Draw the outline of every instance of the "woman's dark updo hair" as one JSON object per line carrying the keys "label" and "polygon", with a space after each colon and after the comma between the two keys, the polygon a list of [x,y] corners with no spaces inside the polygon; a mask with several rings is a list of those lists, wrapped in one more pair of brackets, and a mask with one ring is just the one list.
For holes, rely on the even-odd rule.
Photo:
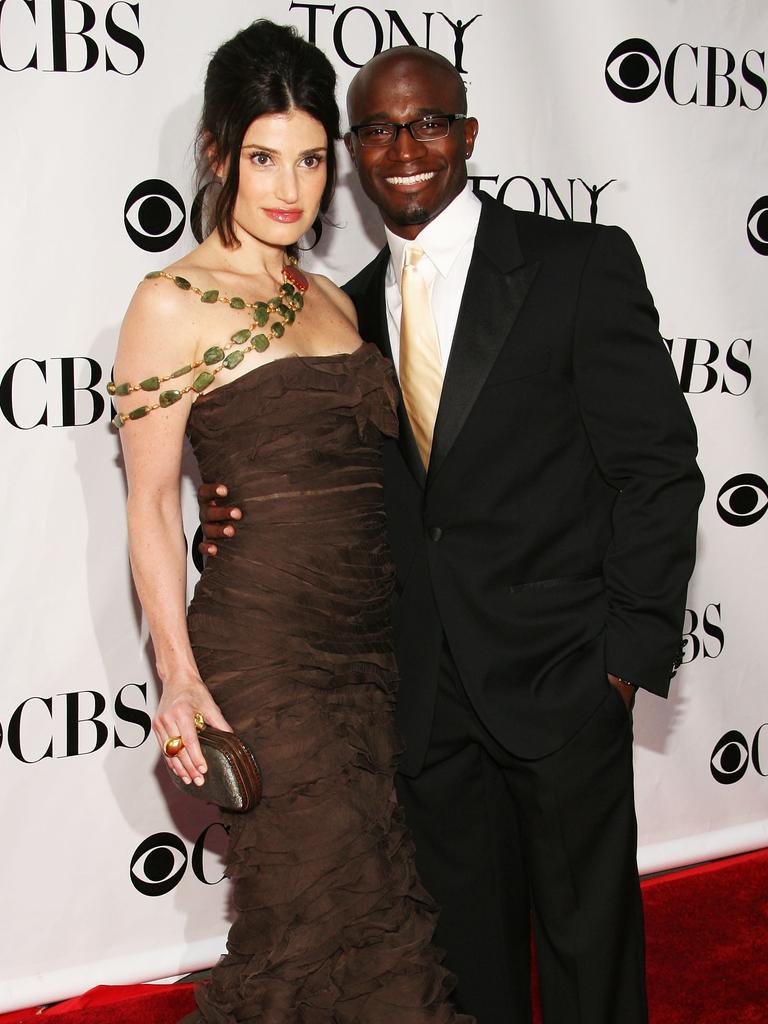
{"label": "woman's dark updo hair", "polygon": [[[209,213],[210,230],[217,230],[224,245],[235,248],[238,244],[234,231],[233,212],[239,186],[240,151],[248,126],[259,116],[286,113],[294,109],[305,112],[323,125],[328,139],[326,165],[328,178],[320,201],[320,212],[313,226],[317,241],[322,231],[321,216],[329,209],[336,183],[336,165],[334,141],[340,138],[340,116],[335,97],[336,72],[322,51],[302,38],[293,27],[278,25],[263,19],[254,22],[216,50],[208,66],[205,84],[203,109],[197,136],[198,167],[203,168],[198,184],[203,186],[210,173],[208,150],[212,148],[219,166],[228,161],[228,170]],[[195,203],[197,224],[193,223],[196,236],[201,237],[202,188]]]}

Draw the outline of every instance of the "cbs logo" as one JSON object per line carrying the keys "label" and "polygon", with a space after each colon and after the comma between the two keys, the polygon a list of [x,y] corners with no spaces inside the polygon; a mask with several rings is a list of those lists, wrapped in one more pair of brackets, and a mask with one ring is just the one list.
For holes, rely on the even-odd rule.
{"label": "cbs logo", "polygon": [[712,108],[725,108],[737,103],[738,107],[753,110],[761,109],[768,97],[768,85],[765,72],[765,51],[749,48],[738,61],[736,54],[721,46],[681,43],[673,47],[664,60],[649,41],[639,38],[630,38],[618,44],[608,56],[604,71],[606,84],[611,93],[623,102],[634,103],[645,101],[655,93],[661,84],[669,99],[679,106],[697,105]]}
{"label": "cbs logo", "polygon": [[763,196],[756,201],[749,212],[747,220],[747,237],[752,248],[760,255],[768,255],[768,196]]}
{"label": "cbs logo", "polygon": [[733,477],[723,484],[717,495],[717,509],[721,518],[730,525],[740,527],[750,526],[758,522],[763,516],[768,508],[768,484],[759,476],[749,473],[744,473]]}
{"label": "cbs logo", "polygon": [[650,43],[640,38],[631,38],[617,45],[610,54],[606,62],[605,75],[606,84],[613,95],[625,102],[634,103],[641,102],[649,98],[657,88],[661,75],[661,64],[658,53]]}
{"label": "cbs logo", "polygon": [[140,18],[139,2],[131,3],[126,0],[90,5],[83,0],[67,3],[63,0],[26,0],[8,5],[10,9],[4,19],[6,0],[0,0],[0,67],[7,71],[21,72],[31,69],[44,72],[84,73],[98,67],[102,54],[104,70],[128,76],[135,74],[144,65],[145,47],[138,34]]}
{"label": "cbs logo", "polygon": [[136,245],[147,252],[158,253],[169,249],[179,241],[186,225],[186,208],[182,197],[174,186],[160,179],[148,179],[138,184],[129,194],[124,204],[124,223],[127,234]]}
{"label": "cbs logo", "polygon": [[751,747],[743,733],[736,730],[728,731],[715,745],[710,758],[710,769],[714,780],[723,785],[731,785],[741,780],[747,772],[751,762],[756,772],[763,777],[768,777],[768,722],[759,727],[754,736]]}
{"label": "cbs logo", "polygon": [[[182,838],[170,832],[158,832],[148,837],[140,843],[133,854],[130,864],[130,879],[135,889],[144,896],[154,897],[166,895],[178,885],[190,864],[194,876],[205,885],[216,885],[225,877],[218,864],[223,852],[223,842],[229,834],[229,827],[217,821],[210,824],[203,830],[193,845],[190,857]],[[214,871],[217,877],[209,877]]]}
{"label": "cbs logo", "polygon": [[725,644],[725,632],[722,624],[721,607],[720,603],[709,603],[702,613],[687,608],[685,612],[683,632],[683,656],[680,664],[688,664],[701,656],[705,659],[716,659],[721,655]]}

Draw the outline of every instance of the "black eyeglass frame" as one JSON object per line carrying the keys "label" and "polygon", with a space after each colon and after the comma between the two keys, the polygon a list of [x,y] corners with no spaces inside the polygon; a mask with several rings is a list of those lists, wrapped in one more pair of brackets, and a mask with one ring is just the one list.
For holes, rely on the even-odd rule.
{"label": "black eyeglass frame", "polygon": [[[372,122],[350,126],[350,131],[356,135],[361,146],[368,148],[382,148],[395,144],[402,129],[407,129],[415,141],[425,142],[438,141],[447,137],[454,122],[465,119],[470,115],[462,113],[455,114],[436,114],[432,116],[423,116],[407,122]],[[436,136],[430,139],[418,139],[413,130],[413,126],[425,122],[436,121],[439,120],[447,120],[448,124],[444,135]],[[390,128],[394,130],[394,138],[385,142],[364,142],[360,136],[360,131],[367,128]]]}

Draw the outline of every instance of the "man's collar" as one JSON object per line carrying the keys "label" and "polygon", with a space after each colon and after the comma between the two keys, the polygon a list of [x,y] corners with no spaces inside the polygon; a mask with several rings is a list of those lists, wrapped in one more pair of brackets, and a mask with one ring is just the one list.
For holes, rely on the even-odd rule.
{"label": "man's collar", "polygon": [[[465,187],[443,211],[420,232],[414,241],[427,255],[443,278],[447,277],[457,257],[467,241],[475,236],[482,208],[478,197],[474,194],[471,184],[467,183]],[[391,263],[399,283],[407,240],[384,227],[391,256]]]}

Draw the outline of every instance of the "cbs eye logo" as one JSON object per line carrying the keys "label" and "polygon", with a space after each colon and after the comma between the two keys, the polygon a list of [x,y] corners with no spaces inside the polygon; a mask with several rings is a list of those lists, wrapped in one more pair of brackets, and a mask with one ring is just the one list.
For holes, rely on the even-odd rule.
{"label": "cbs eye logo", "polygon": [[710,770],[714,780],[723,785],[730,785],[742,780],[751,763],[756,773],[764,778],[768,777],[768,771],[764,770],[768,748],[768,723],[764,723],[756,731],[751,746],[744,734],[736,730],[728,731],[715,745],[710,760]]}
{"label": "cbs eye logo", "polygon": [[718,782],[724,785],[729,785],[738,782],[745,774],[749,765],[749,746],[745,737],[742,733],[734,730],[725,734],[717,743],[710,758],[710,768],[713,778]]}
{"label": "cbs eye logo", "polygon": [[[228,835],[229,828],[220,822],[213,822],[205,828],[193,845],[191,858],[182,839],[171,832],[158,832],[143,840],[135,850],[130,863],[130,879],[135,889],[143,895],[151,897],[163,896],[172,891],[180,882],[190,862],[194,876],[205,885],[216,885],[224,878],[223,873],[215,878],[209,878],[205,868],[213,866],[206,862],[220,860],[223,850],[220,840]],[[221,830],[222,835],[210,835],[215,830]]]}
{"label": "cbs eye logo", "polygon": [[657,88],[661,77],[661,63],[658,53],[648,41],[639,38],[627,39],[615,47],[608,56],[605,69],[605,81],[610,91],[619,99],[625,102],[640,102],[649,98]]}
{"label": "cbs eye logo", "polygon": [[755,251],[761,255],[768,255],[768,196],[763,196],[755,202],[749,212],[747,222],[747,234],[750,244]]}
{"label": "cbs eye logo", "polygon": [[193,564],[198,573],[202,574],[205,566],[204,556],[199,549],[199,545],[203,542],[204,538],[202,524],[198,524],[192,540],[191,549],[186,539],[186,534],[184,539],[188,552],[191,556]]}
{"label": "cbs eye logo", "polygon": [[750,526],[758,522],[763,516],[768,508],[768,484],[760,477],[754,474],[746,473],[735,476],[722,485],[717,495],[717,509],[721,518],[730,525],[739,527]]}
{"label": "cbs eye logo", "polygon": [[124,223],[126,231],[133,242],[145,251],[155,253],[169,249],[180,239],[186,223],[186,211],[184,202],[179,192],[169,183],[159,179],[149,179],[140,183],[129,194],[124,205]]}

